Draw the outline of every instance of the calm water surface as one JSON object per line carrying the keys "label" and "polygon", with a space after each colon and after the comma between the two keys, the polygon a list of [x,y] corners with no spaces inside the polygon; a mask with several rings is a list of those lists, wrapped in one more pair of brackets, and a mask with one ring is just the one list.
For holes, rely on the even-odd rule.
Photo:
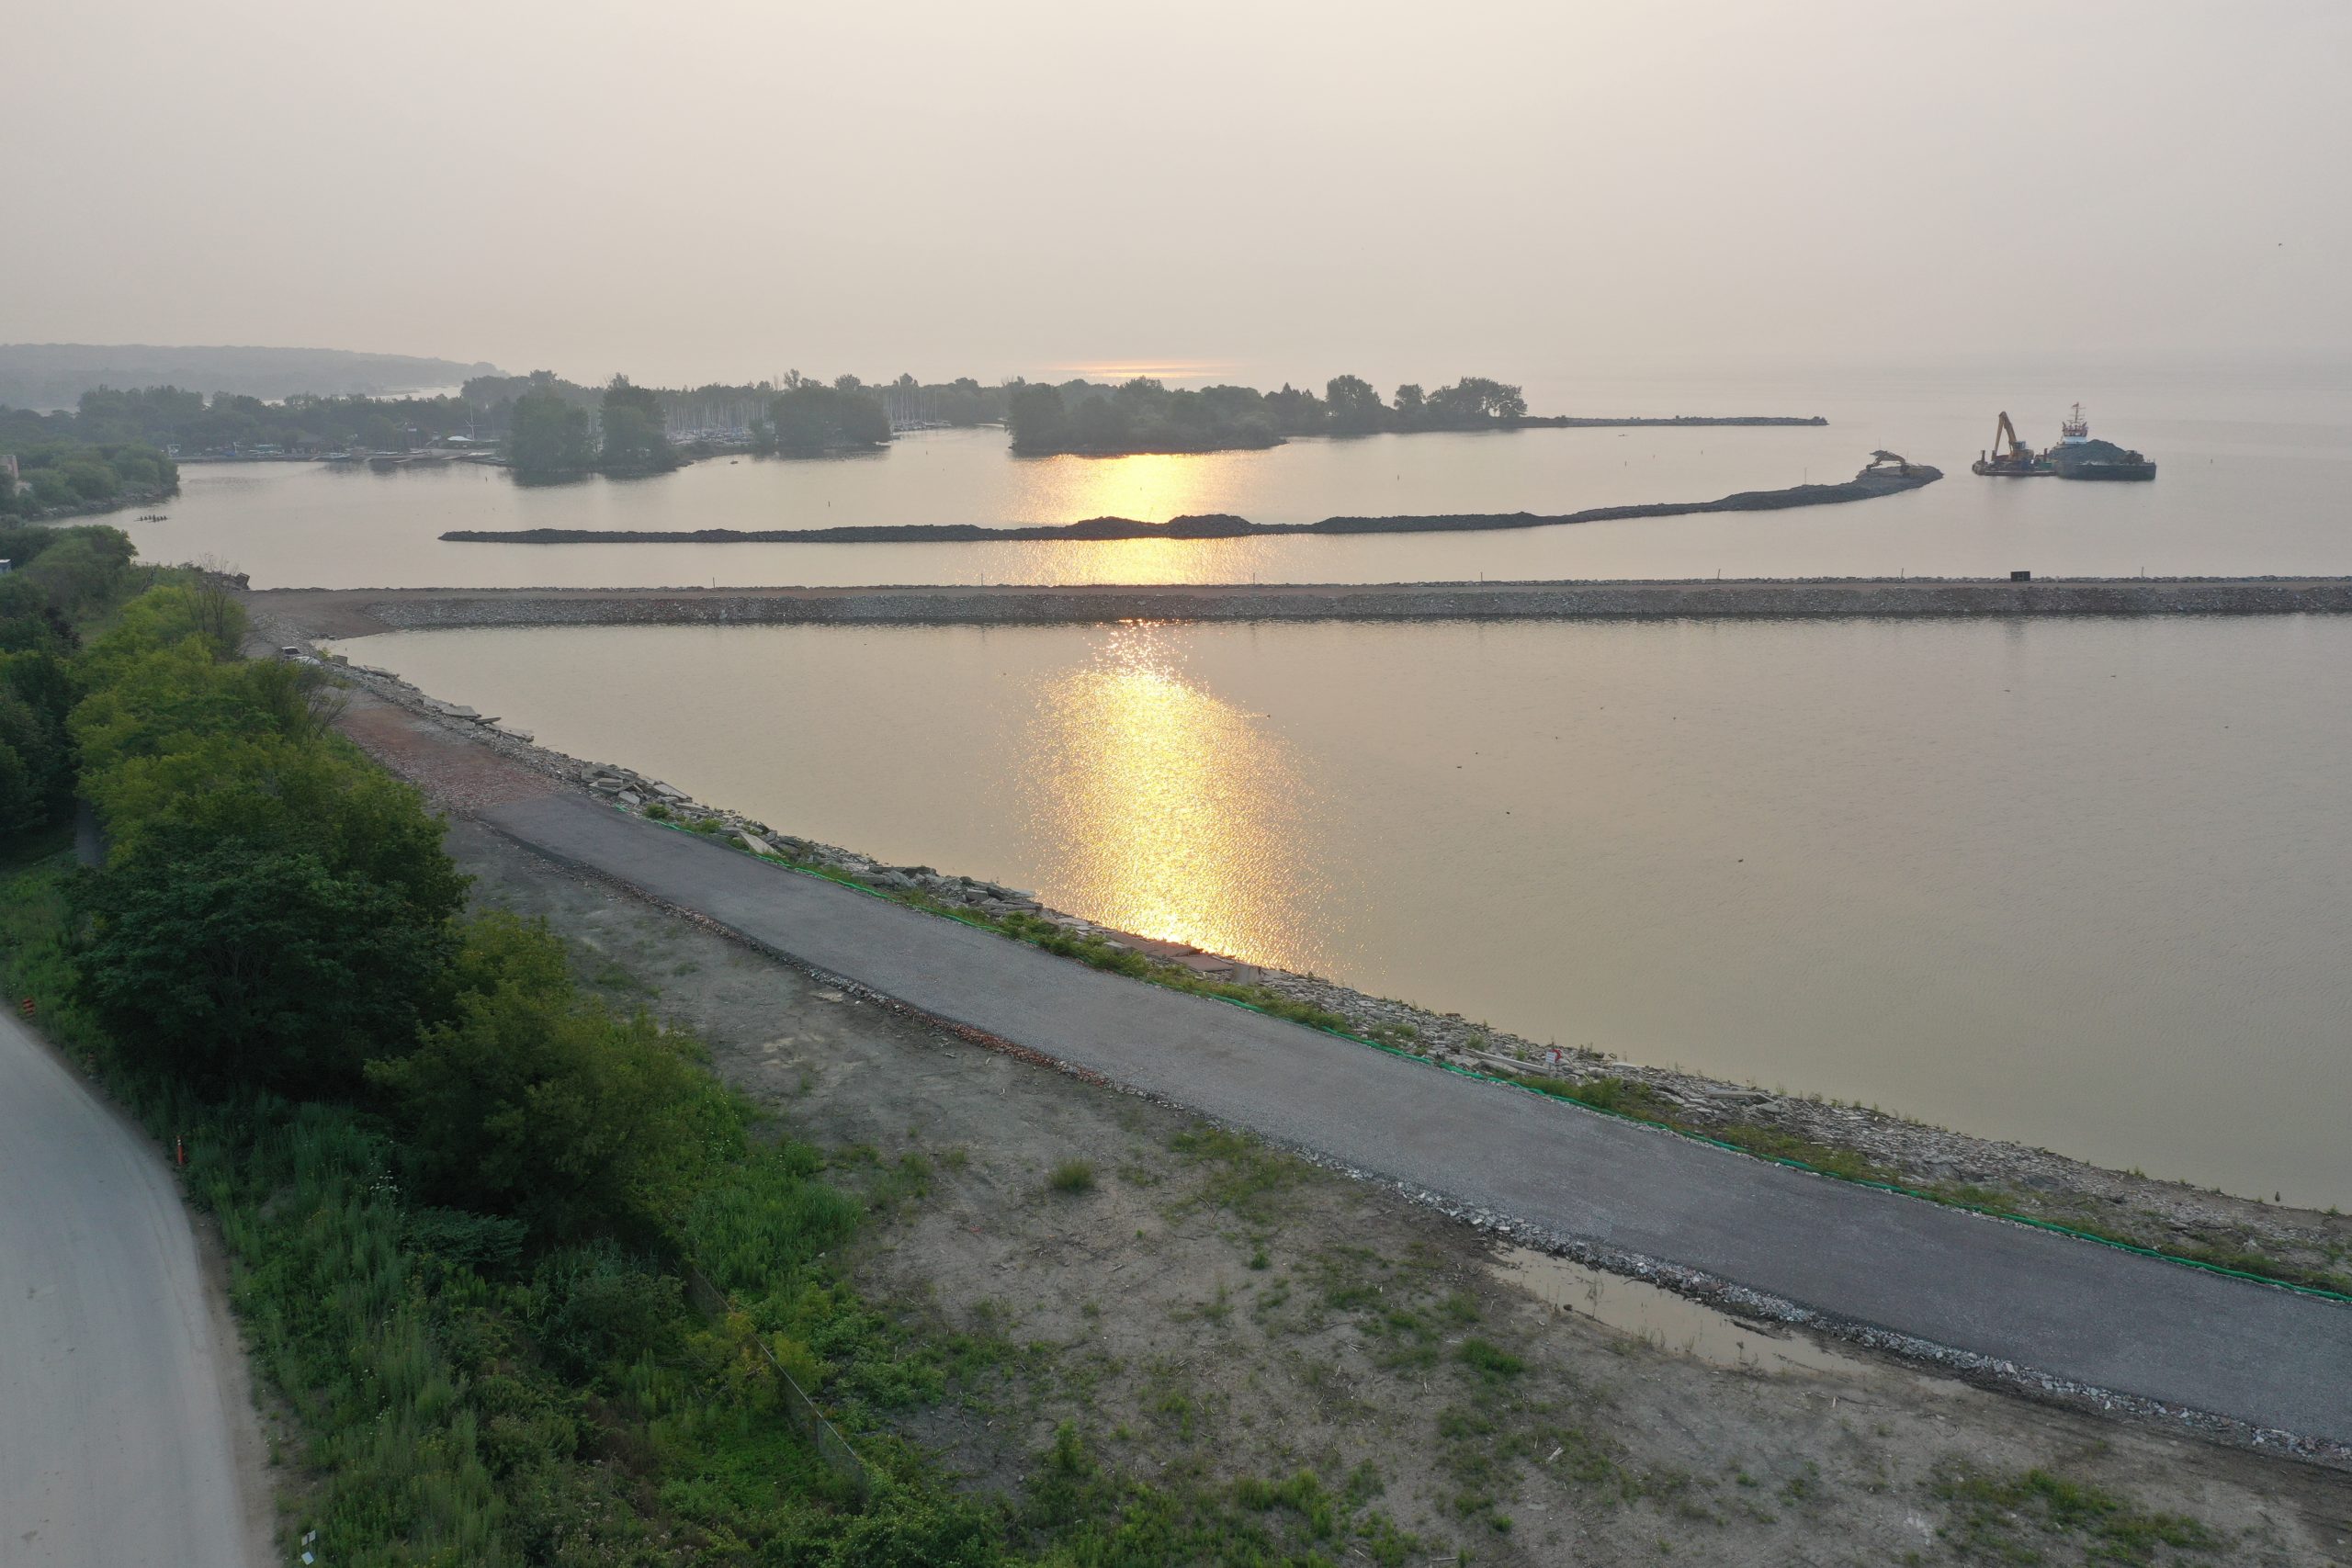
{"label": "calm water surface", "polygon": [[2343,783],[2352,773],[2352,618],[2098,622],[1167,626],[982,629],[688,628],[498,630],[379,636],[348,649],[579,755],[627,763],[790,830],[900,861],[998,878],[1087,916],[1463,1012],[1528,1035],[1898,1110],[1933,1122],[2248,1193],[2352,1204],[2342,1113],[2352,1099],[2352,847]]}
{"label": "calm water surface", "polygon": [[[994,429],[911,437],[876,456],[828,461],[710,460],[661,479],[520,489],[503,471],[465,465],[385,474],[304,465],[189,466],[166,523],[126,525],[150,559],[216,558],[248,571],[260,587],[1146,581],[1381,581],[1426,580],[1853,575],[2341,573],[2352,570],[2352,371],[2308,369],[2007,374],[1855,372],[1786,379],[1667,379],[1530,389],[1539,407],[1585,412],[1824,413],[1827,428],[1545,431],[1299,441],[1265,452],[1107,459],[1011,457]],[[1272,523],[1341,514],[1529,510],[1555,513],[1614,503],[1690,500],[1849,476],[1880,446],[1944,468],[1949,478],[1926,490],[1871,502],[1775,513],[1654,519],[1516,532],[1385,537],[857,546],[502,546],[440,542],[447,528],[791,528],[848,524],[1064,522],[1107,513],[1159,521],[1183,513],[1228,512]],[[1966,472],[2005,406],[2037,446],[2052,440],[2066,403],[2087,398],[2096,431],[2150,452],[2162,469],[2152,486],[1982,479]]]}

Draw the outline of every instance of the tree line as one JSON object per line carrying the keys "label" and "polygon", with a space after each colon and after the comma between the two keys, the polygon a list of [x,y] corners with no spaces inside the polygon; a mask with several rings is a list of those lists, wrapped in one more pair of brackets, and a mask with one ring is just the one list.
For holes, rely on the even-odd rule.
{"label": "tree line", "polygon": [[81,393],[76,409],[48,413],[0,408],[0,448],[48,440],[85,445],[134,443],[188,455],[252,454],[263,448],[292,453],[360,449],[390,452],[477,431],[488,411],[459,397],[380,399],[356,395],[326,397],[300,393],[277,401],[228,392],[204,393],[166,385],[137,389],[94,388]]}
{"label": "tree line", "polygon": [[92,445],[74,440],[42,440],[11,447],[0,436],[0,452],[14,457],[18,477],[12,482],[5,468],[0,468],[0,519],[59,516],[158,501],[175,492],[179,485],[178,465],[164,453],[139,442],[112,442]]}
{"label": "tree line", "polygon": [[[210,456],[400,452],[439,442],[503,443],[507,459],[526,483],[557,482],[595,473],[628,478],[666,472],[717,444],[796,458],[877,448],[902,427],[1006,425],[1015,453],[1190,452],[1271,446],[1293,436],[1498,428],[1526,417],[1521,388],[1476,377],[1430,390],[1406,383],[1387,401],[1361,377],[1333,377],[1320,394],[1286,384],[1271,393],[1240,385],[1174,389],[1148,377],[1120,383],[954,380],[925,384],[909,373],[877,384],[846,374],[828,381],[792,370],[775,382],[664,389],[638,385],[623,375],[591,389],[540,369],[525,376],[477,376],[455,396],[390,399],[299,395],[276,402],[224,392],[209,396],[175,387],[85,390],[74,411],[45,414],[0,408],[0,451],[17,449],[30,491],[0,498],[0,512],[56,511],[169,493],[178,480],[169,451]],[[718,417],[724,428],[696,436],[690,428],[702,416]]]}
{"label": "tree line", "polygon": [[1392,405],[1362,378],[1343,374],[1328,381],[1323,397],[1288,385],[1270,393],[1246,387],[1224,385],[1197,389],[1170,389],[1158,379],[1141,377],[1115,386],[1080,381],[1016,385],[1008,393],[1006,413],[1013,450],[1021,454],[1184,452],[1268,447],[1297,434],[1364,435],[1382,432],[1494,429],[1527,416],[1521,388],[1474,377],[1427,393],[1418,383],[1397,387]]}

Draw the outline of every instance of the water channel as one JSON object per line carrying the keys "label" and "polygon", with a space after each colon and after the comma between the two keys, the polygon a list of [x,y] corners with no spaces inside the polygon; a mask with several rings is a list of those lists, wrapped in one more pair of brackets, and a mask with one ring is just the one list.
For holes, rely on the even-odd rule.
{"label": "water channel", "polygon": [[2343,783],[2352,773],[2352,619],[2290,617],[2122,621],[1163,626],[1000,628],[664,627],[454,631],[367,637],[347,649],[582,757],[626,763],[795,833],[1032,889],[1072,912],[1465,1014],[1530,1036],[1882,1107],[2121,1167],[2315,1204],[2352,1202],[2341,1109],[2352,1100],[2352,850]]}
{"label": "water channel", "polygon": [[[709,459],[659,479],[518,488],[503,470],[461,463],[386,473],[322,465],[188,465],[164,523],[117,515],[149,559],[219,559],[266,587],[1400,581],[1925,575],[2333,574],[2352,571],[2352,376],[2271,374],[2250,383],[2211,372],[2111,374],[2086,389],[2053,378],[2023,386],[1892,375],[1553,388],[1536,406],[1585,412],[1824,413],[1828,426],[1589,429],[1298,440],[1267,451],[1170,457],[1014,458],[996,429],[915,434],[876,455],[828,460]],[[1267,522],[1313,521],[1328,515],[1527,510],[1554,514],[1615,503],[1710,500],[1731,492],[1848,478],[1881,446],[1944,468],[1949,478],[1925,490],[1860,504],[1766,513],[1693,516],[1469,535],[901,545],[503,545],[441,542],[449,528],[777,529],[851,524],[1059,523],[1108,514],[1152,520],[1220,511]],[[2068,399],[2091,395],[2095,431],[2145,449],[2161,463],[2153,486],[1986,479],[1966,472],[2005,405],[2035,442],[2051,442]]]}

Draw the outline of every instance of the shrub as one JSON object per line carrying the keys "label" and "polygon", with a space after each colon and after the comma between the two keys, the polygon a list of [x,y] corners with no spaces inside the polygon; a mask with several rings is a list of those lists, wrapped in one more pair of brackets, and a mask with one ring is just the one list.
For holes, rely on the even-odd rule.
{"label": "shrub", "polygon": [[290,1093],[354,1088],[368,1057],[405,1046],[420,1022],[418,1003],[447,961],[447,924],[362,875],[338,874],[313,854],[209,843],[200,836],[174,832],[154,839],[146,852],[85,883],[78,902],[94,925],[79,953],[79,998],[130,1055],[211,1093],[246,1083]]}
{"label": "shrub", "polygon": [[685,1309],[681,1282],[630,1258],[607,1238],[585,1246],[560,1249],[543,1258],[534,1270],[526,1316],[542,1350],[567,1377],[590,1382],[608,1364],[627,1365],[648,1354],[667,1352],[684,1337]]}
{"label": "shrub", "polygon": [[1091,1162],[1080,1159],[1069,1159],[1056,1166],[1048,1176],[1047,1184],[1052,1190],[1071,1195],[1081,1194],[1092,1190],[1096,1184],[1095,1168]]}
{"label": "shrub", "polygon": [[372,767],[338,741],[300,742],[271,735],[219,734],[192,740],[173,740],[163,754],[132,758],[85,781],[85,789],[116,840],[116,862],[142,855],[152,837],[178,829],[191,839],[313,854],[335,874],[359,875],[402,897],[422,918],[447,919],[461,908],[467,880],[440,847],[446,823],[427,811],[417,790]]}
{"label": "shrub", "polygon": [[733,1103],[690,1056],[690,1043],[664,1031],[647,1015],[616,1017],[600,999],[582,997],[564,971],[561,944],[542,924],[493,914],[472,923],[455,969],[459,987],[454,1021],[427,1028],[413,1054],[369,1064],[368,1077],[391,1094],[411,1134],[414,1166],[427,1190],[446,1201],[518,1214],[546,1235],[574,1235],[601,1224],[662,1229],[676,1219],[715,1158],[740,1149],[741,1131]]}

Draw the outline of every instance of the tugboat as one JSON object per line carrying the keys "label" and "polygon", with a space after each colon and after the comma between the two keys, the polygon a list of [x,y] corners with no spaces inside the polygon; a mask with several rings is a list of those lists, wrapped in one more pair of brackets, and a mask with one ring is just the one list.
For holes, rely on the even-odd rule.
{"label": "tugboat", "polygon": [[2073,406],[2072,417],[2063,423],[2061,443],[2042,455],[2061,479],[2085,480],[2154,480],[2157,466],[2140,453],[2090,437],[2079,401]]}

